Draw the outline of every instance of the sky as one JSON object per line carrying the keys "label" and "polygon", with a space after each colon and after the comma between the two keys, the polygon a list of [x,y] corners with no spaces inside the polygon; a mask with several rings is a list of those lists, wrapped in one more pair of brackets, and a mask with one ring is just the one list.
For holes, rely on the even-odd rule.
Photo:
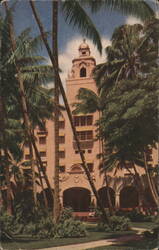
{"label": "sky", "polygon": [[[97,64],[106,61],[105,47],[111,44],[111,36],[115,28],[119,26],[127,23],[128,24],[141,23],[141,21],[135,17],[122,15],[120,12],[105,10],[107,9],[103,9],[93,15],[87,7],[86,11],[90,16],[98,31],[101,37],[103,48],[103,52],[101,56],[90,40],[86,38],[86,42],[89,44],[91,51],[91,55],[95,57]],[[60,10],[59,17],[59,34],[58,38],[59,52],[59,61],[60,67],[62,71],[61,78],[64,84],[68,73],[71,69],[72,63],[73,58],[78,56],[78,48],[84,37],[77,28],[74,28],[66,23]],[[14,13],[14,21],[16,34],[18,34],[27,27],[31,27],[33,35],[38,35],[39,32],[30,7],[28,1],[29,0],[17,0],[16,7]],[[51,31],[51,1],[45,0],[36,0],[35,3],[41,19],[46,31]],[[40,52],[41,55],[46,57],[47,62],[50,63],[49,58],[45,49]],[[154,0],[146,0],[153,5]],[[8,4],[12,4],[15,1],[10,0]],[[155,7],[155,5],[152,6]],[[2,6],[1,9],[2,12]]]}

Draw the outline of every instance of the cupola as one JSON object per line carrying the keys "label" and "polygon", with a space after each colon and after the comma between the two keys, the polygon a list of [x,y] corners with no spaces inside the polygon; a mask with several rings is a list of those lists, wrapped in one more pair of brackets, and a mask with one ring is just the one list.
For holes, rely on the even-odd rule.
{"label": "cupola", "polygon": [[85,39],[82,40],[84,41],[80,44],[79,49],[79,56],[81,57],[90,56],[90,49],[88,44],[87,44]]}

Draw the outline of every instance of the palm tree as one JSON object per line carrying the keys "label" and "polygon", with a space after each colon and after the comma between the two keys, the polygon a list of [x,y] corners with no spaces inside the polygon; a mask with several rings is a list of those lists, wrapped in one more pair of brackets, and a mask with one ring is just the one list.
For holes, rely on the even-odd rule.
{"label": "palm tree", "polygon": [[[16,40],[16,44],[13,34],[13,29],[11,29],[12,20],[10,19],[9,26],[8,24],[11,44],[12,48],[14,52],[8,62],[14,65],[15,71],[14,69],[13,80],[14,82],[19,83],[19,80],[23,91],[17,94],[21,96],[21,102],[23,98],[23,103],[22,107],[26,109],[27,113],[24,114],[24,120],[25,128],[29,121],[30,130],[29,134],[30,134],[29,140],[30,144],[30,151],[32,152],[31,144],[33,144],[34,149],[36,153],[36,157],[38,158],[38,162],[40,163],[40,167],[43,172],[46,182],[52,193],[52,191],[48,179],[44,170],[42,164],[35,142],[33,132],[32,134],[31,122],[30,122],[33,116],[33,109],[34,111],[34,117],[36,113],[36,118],[38,123],[40,117],[44,119],[45,118],[50,118],[50,115],[53,111],[52,107],[52,103],[51,99],[48,101],[49,98],[48,91],[41,87],[35,84],[36,83],[40,84],[49,79],[52,79],[52,68],[48,66],[40,65],[36,66],[35,63],[44,61],[43,57],[37,57],[30,54],[32,50],[32,45],[35,50],[36,43],[40,40],[38,38],[32,39],[29,35],[29,29],[26,29]],[[28,101],[31,95],[36,92],[37,94],[37,89],[41,96],[41,105],[44,105],[44,101],[45,99],[45,104],[49,104],[51,108],[50,113],[48,112],[50,108],[49,107],[47,112],[42,109],[41,110],[44,112],[38,111],[39,110],[38,106],[35,113],[35,105]],[[35,181],[34,169],[33,172],[33,185],[34,187]],[[7,15],[11,15],[9,11],[6,4]],[[20,99],[16,94],[18,101]],[[47,95],[47,99],[43,97]],[[28,115],[28,108],[30,113]],[[36,195],[34,193],[34,200]],[[26,130],[27,135],[29,133]],[[25,102],[27,98],[27,103]],[[33,82],[34,84],[33,88]],[[35,104],[35,99],[34,102]],[[33,168],[33,163],[32,165]],[[32,161],[33,162],[33,158]]]}
{"label": "palm tree", "polygon": [[[62,95],[67,113],[70,121],[74,136],[77,143],[78,150],[79,150],[84,169],[90,184],[94,193],[96,197],[102,212],[103,212],[103,216],[104,220],[108,222],[108,218],[107,217],[104,209],[100,201],[99,197],[92,179],[89,171],[83,154],[80,148],[80,144],[77,135],[76,130],[74,126],[71,112],[66,96],[61,80],[59,75],[59,71],[57,67],[56,69],[56,63],[57,65],[56,59],[52,53],[45,35],[44,35],[45,33],[41,22],[39,18],[38,19],[37,11],[36,11],[34,3],[31,1],[30,0],[30,5],[31,7],[36,20],[41,33],[42,38],[47,50],[52,63],[53,66],[54,64],[54,69],[55,77],[59,85],[60,91]],[[71,3],[70,1],[67,3]],[[97,32],[96,33],[97,35]]]}
{"label": "palm tree", "polygon": [[[60,215],[60,208],[59,187],[59,110],[57,109],[55,109],[54,120],[54,145],[55,149],[54,162],[54,205],[53,210],[54,208],[53,214],[53,218],[55,223],[57,223],[59,219]],[[58,59],[58,40],[57,36],[58,32],[58,1],[53,1],[52,4],[52,53],[54,54],[55,60],[55,65],[54,65],[57,69],[59,68]],[[54,101],[55,102],[58,107],[59,105],[59,88],[58,79],[59,78],[55,77],[54,85],[55,90]]]}
{"label": "palm tree", "polygon": [[[49,55],[52,63],[54,67],[55,75],[55,77],[58,82],[59,86],[65,105],[66,109],[71,125],[74,136],[80,153],[81,159],[83,163],[83,167],[85,171],[93,191],[98,201],[100,207],[103,212],[103,215],[106,221],[108,221],[106,217],[106,215],[102,205],[100,201],[96,190],[87,167],[84,156],[80,148],[80,145],[77,136],[75,127],[74,127],[71,113],[64,90],[62,85],[57,66],[56,68],[57,63],[53,53],[52,53],[46,38],[44,34],[44,30],[41,22],[37,14],[34,3],[30,0],[30,5],[39,28],[45,45]],[[78,1],[72,0],[74,1],[69,1],[61,2],[64,14],[65,14],[66,18],[66,20],[70,20],[70,23],[72,23],[80,28],[83,33],[90,37],[97,46],[100,52],[101,52],[101,45],[98,34],[94,28],[91,21],[82,8]],[[126,8],[122,5],[123,1],[121,3],[115,4],[111,2],[111,7],[116,5],[119,9],[121,8],[132,14],[132,11],[134,14],[134,8],[130,8],[130,7],[135,6],[136,13],[139,14],[143,18],[145,18],[145,14],[139,8],[139,3],[138,5],[136,0],[133,5],[131,0],[125,4]],[[146,3],[142,1],[141,3],[143,8],[146,10],[147,16],[149,16],[153,15],[153,12]],[[92,5],[93,9],[95,9],[99,8],[99,4],[97,4],[93,1],[88,1],[88,3]],[[141,4],[140,7],[141,9]]]}
{"label": "palm tree", "polygon": [[100,127],[101,137],[105,139],[107,145],[110,150],[110,154],[105,156],[105,169],[122,168],[127,168],[127,164],[131,165],[136,173],[134,177],[141,192],[143,192],[143,186],[136,170],[135,165],[143,167],[145,171],[150,189],[154,200],[158,207],[158,196],[147,161],[147,148],[151,147],[153,148],[158,139],[157,135],[158,127],[157,112],[158,114],[157,103],[158,70],[153,72],[146,78],[138,80],[138,79],[132,81],[126,80],[118,83],[118,86],[115,86],[107,96],[108,103],[104,109],[103,116],[100,122]]}
{"label": "palm tree", "polygon": [[[111,99],[109,99],[113,86],[119,84],[122,79],[141,79],[147,76],[157,65],[157,51],[158,37],[155,32],[158,26],[158,22],[153,20],[144,26],[136,24],[132,26],[126,25],[117,28],[113,34],[112,39],[112,45],[106,48],[107,55],[108,61],[103,64],[97,65],[94,71],[94,76],[96,81],[97,89],[98,94],[97,94],[90,90],[82,88],[79,91],[77,98],[80,102],[75,104],[75,113],[82,112],[82,113],[93,112],[97,110],[103,111],[108,106]],[[113,149],[110,154],[106,155],[104,153],[104,162],[103,167],[104,172],[112,169],[112,164],[116,169],[121,168],[126,168],[130,171],[127,167],[126,153],[125,149],[123,152]],[[140,190],[143,190],[143,185],[134,164],[133,163],[133,167],[135,172],[134,178],[138,185]],[[111,135],[112,137],[106,138],[106,145],[103,147],[107,147],[111,148],[107,141],[110,141],[113,137],[113,132]],[[140,164],[141,160],[137,152],[136,152],[132,159],[137,159]],[[117,108],[113,111],[117,114]],[[111,125],[108,129],[112,130]],[[116,102],[117,98],[112,101]],[[110,116],[111,118],[111,110],[107,110],[110,111]],[[114,106],[112,103],[112,111]],[[122,144],[122,140],[120,143]]]}
{"label": "palm tree", "polygon": [[157,49],[156,44],[157,46],[156,40],[152,37],[154,37],[154,29],[150,30],[150,27],[147,25],[144,26],[139,24],[133,25],[125,25],[121,26],[115,30],[112,36],[112,45],[107,47],[106,50],[107,58],[107,62],[97,66],[94,72],[94,76],[98,87],[98,89],[102,89],[108,93],[114,84],[117,84],[120,80],[125,79],[132,79],[141,78],[151,72],[157,65]]}

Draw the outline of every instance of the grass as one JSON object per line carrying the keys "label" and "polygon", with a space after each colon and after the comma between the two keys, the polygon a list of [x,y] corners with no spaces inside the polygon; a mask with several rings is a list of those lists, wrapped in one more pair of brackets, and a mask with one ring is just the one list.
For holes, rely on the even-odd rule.
{"label": "grass", "polygon": [[152,229],[155,225],[155,223],[153,222],[131,222],[131,226],[134,227],[143,228],[148,229]]}
{"label": "grass", "polygon": [[106,239],[115,238],[122,236],[126,234],[133,234],[134,232],[135,231],[120,232],[114,233],[96,232],[94,229],[94,225],[88,225],[88,235],[87,237],[79,238],[65,238],[47,239],[41,240],[34,238],[33,238],[26,236],[22,236],[16,237],[14,242],[4,243],[3,242],[2,247],[6,250],[11,250],[26,249],[24,250],[38,249],[50,247],[62,246],[72,244],[84,243],[94,241]]}
{"label": "grass", "polygon": [[[121,236],[126,235],[134,234],[134,231],[120,232],[112,233],[98,232],[95,230],[96,224],[86,223],[86,226],[88,231],[88,235],[87,237],[79,238],[66,238],[46,239],[42,240],[35,238],[30,237],[26,235],[26,236],[22,235],[18,236],[15,237],[15,242],[3,243],[2,246],[5,250],[14,250],[23,249],[27,250],[36,249],[40,249],[50,247],[62,246],[67,245],[83,243],[100,240],[113,238],[117,238]],[[132,242],[130,246],[128,245],[124,245],[114,246],[114,249],[110,246],[106,246],[103,248],[95,248],[96,250],[101,249],[120,250],[130,250],[143,249],[145,250],[146,248],[136,248],[134,247],[138,247],[133,244],[138,244],[138,242]],[[132,227],[139,227],[149,229],[155,224],[151,223],[132,223]],[[145,246],[149,246],[147,242]],[[151,248],[147,248],[149,250]],[[139,243],[142,244],[142,242]],[[145,240],[144,243],[145,245]]]}

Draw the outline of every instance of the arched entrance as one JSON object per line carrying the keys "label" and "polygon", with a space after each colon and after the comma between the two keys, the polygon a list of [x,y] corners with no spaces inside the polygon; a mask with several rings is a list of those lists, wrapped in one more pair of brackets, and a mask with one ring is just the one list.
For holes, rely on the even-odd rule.
{"label": "arched entrance", "polygon": [[[52,194],[51,194],[49,189],[47,188],[45,189],[44,189],[46,196],[48,204],[48,207],[51,211],[53,208],[53,199]],[[44,201],[43,192],[41,191],[38,195],[38,199],[40,203],[41,206],[44,206]]]}
{"label": "arched entrance", "polygon": [[134,208],[138,206],[139,204],[139,197],[138,192],[135,187],[131,186],[127,186],[123,188],[120,193],[120,207],[123,208]]}
{"label": "arched entrance", "polygon": [[72,208],[75,212],[82,211],[80,212],[89,211],[91,199],[91,195],[90,191],[84,188],[78,187],[73,187],[68,189],[63,192],[63,206],[66,207],[72,207]]}
{"label": "arched entrance", "polygon": [[107,208],[109,207],[108,196],[108,192],[109,192],[111,203],[111,204],[114,208],[115,204],[115,192],[112,188],[108,187],[102,187],[102,188],[98,190],[98,193],[104,207]]}

